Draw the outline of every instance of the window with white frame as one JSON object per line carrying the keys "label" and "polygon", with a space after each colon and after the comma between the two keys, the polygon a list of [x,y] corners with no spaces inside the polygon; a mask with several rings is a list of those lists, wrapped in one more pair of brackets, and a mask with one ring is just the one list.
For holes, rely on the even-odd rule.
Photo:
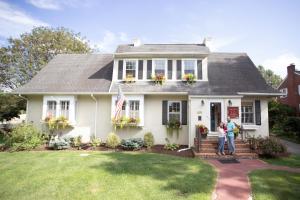
{"label": "window with white frame", "polygon": [[128,78],[136,78],[136,72],[137,64],[137,60],[125,60],[125,77]]}
{"label": "window with white frame", "polygon": [[139,113],[139,107],[140,101],[135,100],[131,100],[130,102],[129,100],[129,117],[131,118],[138,119],[140,118]]}
{"label": "window with white frame", "polygon": [[43,110],[42,117],[43,121],[46,117],[51,117],[56,118],[62,116],[66,117],[72,124],[75,124],[75,96],[44,96],[43,99]]}
{"label": "window with white frame", "polygon": [[298,85],[298,93],[300,96],[300,85]]}
{"label": "window with white frame", "polygon": [[180,121],[181,123],[181,102],[179,101],[168,101],[168,121]]}
{"label": "window with white frame", "polygon": [[154,59],[153,62],[154,75],[162,75],[166,76],[166,67],[167,63],[165,59]]}
{"label": "window with white frame", "polygon": [[55,101],[49,100],[51,101],[47,101],[47,104],[46,117],[51,117],[49,118],[53,117],[57,117],[56,116],[57,102]]}
{"label": "window with white frame", "polygon": [[70,101],[60,101],[60,116],[64,116],[65,118],[69,119],[69,114],[70,108],[69,110],[70,106]]}
{"label": "window with white frame", "polygon": [[281,98],[286,98],[288,94],[288,92],[287,88],[280,89],[280,92],[285,94],[279,97]]}
{"label": "window with white frame", "polygon": [[196,76],[196,71],[197,61],[194,59],[186,59],[182,60],[183,71],[183,75],[186,74],[192,74]]}
{"label": "window with white frame", "polygon": [[254,109],[253,102],[242,102],[241,107],[241,116],[242,116],[241,120],[242,124],[254,124]]}

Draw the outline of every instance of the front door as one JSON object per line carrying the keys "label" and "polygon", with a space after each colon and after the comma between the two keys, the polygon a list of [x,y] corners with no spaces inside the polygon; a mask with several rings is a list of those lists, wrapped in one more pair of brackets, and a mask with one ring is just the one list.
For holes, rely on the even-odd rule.
{"label": "front door", "polygon": [[218,126],[221,121],[221,103],[217,102],[211,102],[210,105],[210,131],[212,132],[216,132]]}

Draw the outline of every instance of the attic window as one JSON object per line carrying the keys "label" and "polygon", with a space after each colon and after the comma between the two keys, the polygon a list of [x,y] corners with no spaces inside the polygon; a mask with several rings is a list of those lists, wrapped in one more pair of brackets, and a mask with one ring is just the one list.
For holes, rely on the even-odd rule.
{"label": "attic window", "polygon": [[131,78],[135,79],[136,77],[136,76],[137,60],[126,60],[125,63],[125,77],[127,78]]}
{"label": "attic window", "polygon": [[188,74],[192,74],[196,76],[196,72],[197,60],[193,59],[186,59],[182,60],[182,65],[183,75]]}
{"label": "attic window", "polygon": [[166,71],[167,63],[165,59],[154,59],[153,62],[153,67],[154,73],[152,74],[156,75],[163,74],[166,78]]}

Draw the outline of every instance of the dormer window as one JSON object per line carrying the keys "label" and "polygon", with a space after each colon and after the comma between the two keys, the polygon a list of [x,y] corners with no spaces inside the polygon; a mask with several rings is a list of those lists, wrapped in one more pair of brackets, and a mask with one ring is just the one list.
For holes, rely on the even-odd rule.
{"label": "dormer window", "polygon": [[154,76],[158,75],[162,75],[161,74],[165,76],[166,78],[167,64],[167,60],[165,59],[154,59],[153,62],[153,74]]}
{"label": "dormer window", "polygon": [[193,74],[195,77],[196,75],[197,68],[196,70],[197,64],[197,60],[195,59],[184,59],[183,58],[182,63],[183,68],[182,66],[183,73],[183,77],[186,74]]}
{"label": "dormer window", "polygon": [[125,60],[125,78],[128,79],[133,79],[133,81],[136,77],[137,61],[138,60]]}

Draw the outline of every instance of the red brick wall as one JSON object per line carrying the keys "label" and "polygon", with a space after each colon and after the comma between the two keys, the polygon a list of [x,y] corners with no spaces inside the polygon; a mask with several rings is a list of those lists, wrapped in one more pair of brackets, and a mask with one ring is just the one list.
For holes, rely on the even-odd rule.
{"label": "red brick wall", "polygon": [[287,71],[288,73],[286,80],[282,83],[278,89],[281,90],[279,89],[287,88],[288,90],[288,94],[286,98],[278,98],[278,101],[282,103],[286,104],[295,108],[298,113],[300,113],[299,107],[300,101],[300,95],[298,91],[298,85],[300,85],[300,72],[298,75],[295,71],[295,65],[291,65],[287,67]]}

